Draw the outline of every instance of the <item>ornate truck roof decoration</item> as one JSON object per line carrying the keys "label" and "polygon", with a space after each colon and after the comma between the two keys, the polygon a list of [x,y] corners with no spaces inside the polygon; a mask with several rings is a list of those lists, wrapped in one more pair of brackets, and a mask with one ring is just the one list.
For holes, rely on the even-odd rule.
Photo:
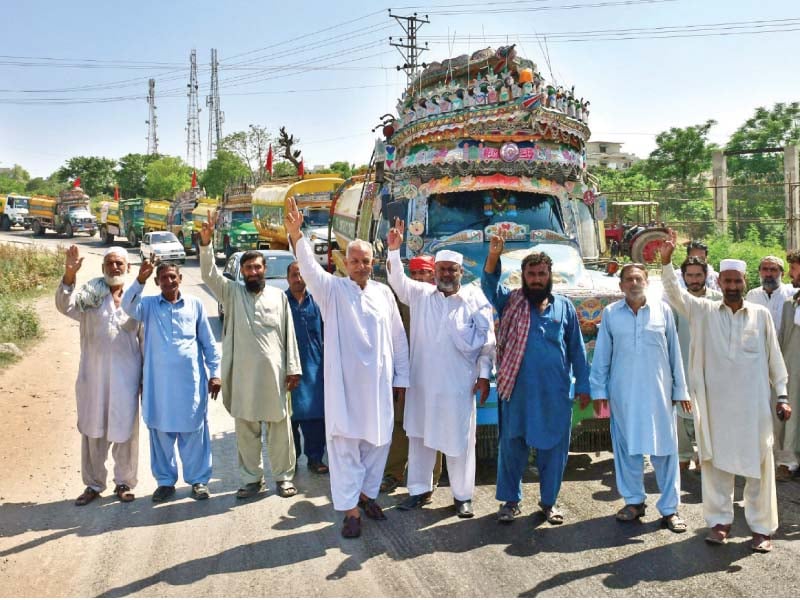
{"label": "ornate truck roof decoration", "polygon": [[546,83],[533,62],[517,57],[514,46],[504,46],[495,51],[490,48],[429,65],[412,83],[397,104],[398,117],[388,128],[386,166],[395,173],[396,179],[418,181],[421,185],[434,179],[442,180],[433,185],[440,194],[453,184],[452,178],[460,178],[460,189],[489,189],[498,187],[523,191],[576,195],[585,185],[585,143],[590,134],[588,126],[589,102],[576,96],[573,88],[569,90]]}

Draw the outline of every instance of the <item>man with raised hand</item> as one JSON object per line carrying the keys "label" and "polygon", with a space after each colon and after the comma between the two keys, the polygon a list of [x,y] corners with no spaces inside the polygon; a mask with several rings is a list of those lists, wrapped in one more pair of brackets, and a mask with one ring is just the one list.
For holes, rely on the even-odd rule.
{"label": "man with raised hand", "polygon": [[[734,515],[733,503],[735,475],[745,477],[744,500],[745,518],[753,534],[750,548],[756,552],[770,552],[773,547],[771,536],[778,526],[777,500],[774,468],[772,411],[781,419],[788,420],[791,414],[787,393],[787,373],[771,315],[765,307],[744,300],[746,262],[734,258],[721,261],[719,281],[723,294],[722,302],[698,298],[680,288],[671,260],[675,247],[675,235],[673,231],[670,239],[662,245],[662,280],[671,304],[688,320],[691,330],[689,385],[694,402],[695,428],[702,471],[703,516],[711,529],[705,540],[711,544],[724,544],[729,537]],[[776,391],[777,401],[773,407],[771,389]]]}
{"label": "man with raised hand", "polygon": [[80,323],[80,360],[75,392],[77,404],[78,430],[81,435],[81,471],[85,489],[75,501],[76,505],[83,506],[95,500],[106,488],[107,471],[105,465],[110,447],[114,461],[115,493],[121,502],[134,501],[133,488],[137,485],[138,451],[139,394],[142,372],[142,328],[138,321],[127,316],[121,307],[125,276],[129,269],[128,254],[124,248],[116,246],[108,248],[103,255],[102,275],[76,288],[76,276],[84,261],[77,246],[73,245],[67,250],[64,275],[56,291],[55,301],[58,311]]}
{"label": "man with raised hand", "polygon": [[299,383],[302,371],[292,315],[287,296],[276,288],[265,285],[266,263],[263,255],[257,250],[245,251],[240,258],[240,269],[245,285],[225,278],[216,266],[212,241],[214,215],[210,210],[200,232],[200,257],[201,277],[224,308],[222,352],[223,404],[234,419],[241,485],[236,495],[237,499],[253,498],[266,492],[262,459],[262,424],[266,429],[266,445],[278,493],[282,497],[292,497],[298,492],[293,482],[296,465],[296,456],[291,425],[291,412],[289,394]]}
{"label": "man with raised hand", "polygon": [[495,342],[494,338],[492,308],[485,296],[477,287],[462,287],[463,256],[456,252],[441,249],[435,256],[435,286],[415,281],[405,275],[399,252],[403,240],[404,222],[397,218],[387,237],[389,272],[388,279],[399,300],[410,307],[410,362],[411,384],[405,396],[404,428],[409,438],[408,477],[409,498],[397,508],[410,509],[420,507],[433,492],[432,473],[438,449],[446,456],[449,480],[457,516],[467,518],[473,517],[472,500],[475,483],[475,449],[476,409],[474,394],[479,390],[481,404],[488,397]]}
{"label": "man with raised hand", "polygon": [[346,248],[345,263],[348,277],[337,277],[324,271],[316,261],[313,250],[301,230],[303,218],[292,197],[285,218],[285,226],[295,249],[302,276],[319,306],[326,327],[324,346],[325,408],[327,447],[334,509],[345,512],[342,533],[343,537],[358,537],[361,533],[360,507],[370,519],[381,520],[387,518],[376,501],[390,445],[393,423],[393,386],[397,394],[409,386],[408,344],[394,295],[389,287],[371,280],[373,261],[372,247],[362,240],[352,240]]}

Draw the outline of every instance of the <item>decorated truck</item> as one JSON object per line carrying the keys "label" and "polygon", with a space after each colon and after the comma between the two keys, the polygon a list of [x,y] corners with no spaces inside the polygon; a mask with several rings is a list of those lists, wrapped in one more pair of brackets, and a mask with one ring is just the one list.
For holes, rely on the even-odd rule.
{"label": "decorated truck", "polygon": [[31,196],[28,216],[34,236],[43,236],[48,228],[59,234],[63,234],[70,238],[77,233],[85,233],[92,237],[97,231],[97,220],[91,213],[89,209],[90,197],[79,187],[74,187],[68,190],[62,190],[56,198],[45,196]]}
{"label": "decorated truck", "polygon": [[194,250],[197,245],[196,238],[200,228],[195,228],[194,220],[195,216],[194,211],[199,208],[199,212],[205,212],[203,216],[205,221],[208,210],[215,210],[217,203],[216,199],[207,198],[204,191],[198,187],[194,187],[178,194],[170,205],[167,221],[167,229],[175,234],[187,253]]}
{"label": "decorated truck", "polygon": [[304,216],[304,233],[312,243],[317,261],[324,267],[329,266],[329,226],[331,199],[336,189],[344,183],[343,178],[327,175],[306,175],[304,179],[294,178],[275,181],[261,185],[253,193],[253,220],[259,233],[259,246],[274,249],[289,249],[289,243],[283,221],[287,200],[293,197]]}
{"label": "decorated truck", "polygon": [[4,194],[0,199],[0,230],[5,231],[9,231],[12,226],[18,226],[29,229],[29,219],[28,212],[30,197],[14,194]]}
{"label": "decorated truck", "polygon": [[[463,285],[478,285],[491,237],[496,234],[506,237],[502,279],[511,288],[521,286],[520,262],[532,250],[544,251],[554,259],[554,290],[569,297],[576,306],[588,353],[592,355],[602,308],[621,297],[617,279],[584,266],[600,256],[603,226],[594,213],[596,192],[586,173],[585,142],[589,138],[588,103],[570,91],[547,84],[532,62],[518,57],[513,46],[487,50],[429,65],[412,83],[397,104],[397,116],[385,122],[384,139],[377,142],[371,173],[364,181],[348,181],[334,199],[332,226],[340,249],[331,253],[338,270],[343,270],[343,249],[355,237],[373,242],[377,279],[385,276],[385,237],[395,217],[406,221],[406,236],[400,255],[405,259],[446,248],[464,254]],[[594,414],[591,406],[582,412],[576,404],[573,416],[572,450],[589,451],[611,448],[607,414]],[[479,442],[483,456],[494,453],[497,417],[494,387],[489,401],[478,410]]]}
{"label": "decorated truck", "polygon": [[253,221],[252,204],[254,187],[246,183],[230,186],[226,189],[222,200],[218,205],[216,211],[216,221],[214,229],[213,241],[215,252],[223,252],[226,259],[236,252],[258,248],[258,232]]}
{"label": "decorated truck", "polygon": [[112,245],[116,237],[123,237],[127,238],[129,246],[137,249],[144,233],[145,207],[147,200],[140,198],[132,198],[115,201],[106,201],[101,205],[99,230],[101,239],[105,245]]}
{"label": "decorated truck", "polygon": [[168,217],[171,204],[169,201],[157,200],[146,200],[144,206],[143,233],[154,231],[164,231],[168,229]]}

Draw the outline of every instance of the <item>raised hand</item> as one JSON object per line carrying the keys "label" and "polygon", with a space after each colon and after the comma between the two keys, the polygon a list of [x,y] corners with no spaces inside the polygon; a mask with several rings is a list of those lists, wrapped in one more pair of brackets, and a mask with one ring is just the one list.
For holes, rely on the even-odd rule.
{"label": "raised hand", "polygon": [[155,268],[149,259],[145,259],[141,263],[137,280],[141,284],[145,284],[147,280],[153,272]]}
{"label": "raised hand", "polygon": [[298,209],[294,197],[288,198],[288,209],[286,212],[284,219],[284,223],[287,233],[293,238],[299,238],[301,235],[301,229],[304,219],[302,214]]}
{"label": "raised hand", "polygon": [[389,231],[387,237],[387,245],[389,250],[398,250],[402,244],[404,232],[404,222],[398,218],[395,218],[395,224]]}
{"label": "raised hand", "polygon": [[671,229],[668,229],[669,238],[662,243],[660,251],[663,266],[671,263],[672,256],[676,248],[677,242],[677,235],[675,231]]}
{"label": "raised hand", "polygon": [[501,255],[504,249],[504,239],[499,235],[493,235],[490,240],[489,250],[489,254],[496,257]]}
{"label": "raised hand", "polygon": [[79,248],[75,245],[71,245],[66,252],[65,265],[65,270],[63,278],[63,283],[66,285],[73,285],[75,282],[76,274],[81,267],[84,258],[79,256]]}
{"label": "raised hand", "polygon": [[207,221],[201,224],[201,229],[199,233],[200,237],[200,242],[202,246],[206,246],[210,244],[213,236],[214,224],[216,216],[215,211],[209,210],[207,212]]}

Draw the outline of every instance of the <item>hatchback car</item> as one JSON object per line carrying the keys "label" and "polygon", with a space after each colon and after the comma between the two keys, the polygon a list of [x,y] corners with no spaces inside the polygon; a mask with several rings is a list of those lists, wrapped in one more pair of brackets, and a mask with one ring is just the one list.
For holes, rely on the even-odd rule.
{"label": "hatchback car", "polygon": [[186,260],[186,253],[183,246],[174,233],[167,231],[152,231],[144,234],[143,238],[140,244],[140,257],[142,261],[146,258],[153,262],[159,261],[168,262],[175,262],[183,264]]}
{"label": "hatchback car", "polygon": [[[287,270],[289,265],[296,260],[294,255],[290,251],[282,250],[258,250],[264,258],[266,266],[265,280],[267,285],[282,290],[288,289]],[[244,281],[240,267],[240,260],[244,252],[240,251],[231,255],[227,261],[223,271],[223,276],[244,286]],[[220,320],[224,320],[224,308],[218,300],[218,311]]]}

